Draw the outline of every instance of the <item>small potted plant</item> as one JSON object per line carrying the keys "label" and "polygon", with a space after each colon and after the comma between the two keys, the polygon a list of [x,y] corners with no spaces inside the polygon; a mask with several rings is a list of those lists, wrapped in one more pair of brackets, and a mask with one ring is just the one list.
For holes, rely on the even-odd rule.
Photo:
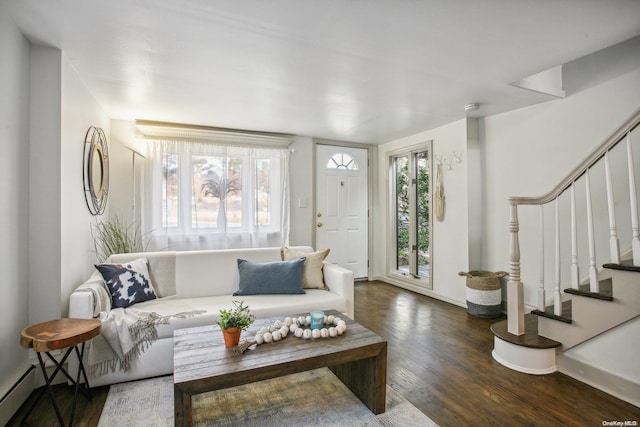
{"label": "small potted plant", "polygon": [[220,327],[223,333],[226,348],[232,348],[238,345],[240,337],[242,331],[247,329],[255,321],[255,316],[251,314],[248,306],[244,305],[244,301],[233,301],[235,308],[229,310],[225,309],[219,310],[220,315],[220,319],[217,323]]}

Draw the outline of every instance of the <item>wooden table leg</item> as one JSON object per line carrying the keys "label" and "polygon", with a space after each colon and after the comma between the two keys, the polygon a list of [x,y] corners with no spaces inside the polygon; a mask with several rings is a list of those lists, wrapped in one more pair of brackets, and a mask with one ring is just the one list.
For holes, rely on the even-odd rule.
{"label": "wooden table leg", "polygon": [[191,395],[181,390],[178,386],[174,385],[174,400],[175,422],[175,427],[186,426],[193,426],[192,411],[192,402]]}
{"label": "wooden table leg", "polygon": [[330,368],[339,379],[376,415],[385,412],[386,398],[386,377],[387,355],[387,347],[386,342],[381,346],[379,353],[373,357],[352,362]]}

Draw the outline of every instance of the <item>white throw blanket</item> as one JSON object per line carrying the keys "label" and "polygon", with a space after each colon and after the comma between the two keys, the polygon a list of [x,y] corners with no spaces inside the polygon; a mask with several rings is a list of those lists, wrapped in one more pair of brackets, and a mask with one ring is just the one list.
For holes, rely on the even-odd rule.
{"label": "white throw blanket", "polygon": [[206,310],[197,310],[170,315],[162,316],[154,312],[140,312],[134,313],[122,308],[118,308],[105,312],[100,312],[99,317],[102,322],[102,334],[94,338],[89,349],[88,360],[90,376],[99,376],[118,369],[127,372],[132,361],[145,351],[157,338],[157,325],[168,324],[171,318],[184,318],[202,314]]}
{"label": "white throw blanket", "polygon": [[102,279],[103,278],[96,278],[85,283],[78,288],[75,292],[87,292],[92,294],[94,304],[92,316],[94,317],[98,317],[100,312],[111,310],[111,298]]}

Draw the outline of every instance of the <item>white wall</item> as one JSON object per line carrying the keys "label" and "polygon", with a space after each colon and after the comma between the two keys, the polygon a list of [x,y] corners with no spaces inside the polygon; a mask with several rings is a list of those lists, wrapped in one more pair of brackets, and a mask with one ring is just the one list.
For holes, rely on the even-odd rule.
{"label": "white wall", "polygon": [[[387,184],[386,159],[391,151],[427,140],[434,140],[434,156],[451,156],[453,151],[463,151],[463,163],[443,172],[447,208],[443,223],[434,222],[433,265],[433,291],[422,293],[463,305],[466,299],[464,281],[457,276],[457,272],[478,269],[496,271],[509,269],[509,211],[507,199],[511,195],[536,196],[549,191],[612,132],[623,121],[638,108],[637,95],[640,91],[640,70],[636,70],[565,98],[481,119],[463,120],[406,138],[380,145],[377,165],[380,172],[376,178],[376,205],[374,209],[374,276],[387,280],[386,223],[387,219],[386,192]],[[537,241],[525,242],[521,240],[522,263],[526,305],[535,305],[536,286],[538,280]],[[529,222],[529,229],[521,229],[521,235],[535,233],[538,225]],[[524,259],[524,254],[535,254],[528,261]]]}
{"label": "white wall", "polygon": [[296,136],[293,143],[290,146],[290,158],[289,162],[290,180],[290,233],[289,242],[291,246],[304,245],[313,246],[314,236],[314,224],[313,211],[315,194],[315,190],[313,186],[315,166],[314,168],[315,159],[313,138],[304,136]]}
{"label": "white wall", "polygon": [[[484,259],[487,269],[505,269],[509,260],[509,211],[507,200],[508,196],[537,196],[548,192],[599,145],[630,115],[638,108],[638,95],[640,91],[640,70],[636,70],[581,92],[575,93],[562,100],[557,100],[485,118],[481,123],[481,135],[485,149],[485,201],[486,211]],[[522,280],[525,285],[525,305],[536,305],[536,284],[538,280],[537,241],[526,237],[538,229],[532,213],[523,208],[521,215],[521,230]]]}
{"label": "white wall", "polygon": [[[117,216],[123,219],[128,223],[133,223],[133,161],[132,157],[133,153],[127,146],[133,146],[135,135],[135,121],[112,120],[110,127],[110,138],[109,142],[110,156],[110,189],[111,195],[109,203],[109,214],[113,216]],[[136,206],[136,223],[139,224],[140,205],[138,200]],[[136,156],[136,169],[138,171],[143,162],[140,156]],[[139,183],[140,176],[136,175],[136,182]],[[135,195],[139,196],[139,189]]]}
{"label": "white wall", "polygon": [[[29,306],[30,324],[37,323],[61,317],[61,188],[61,90],[61,50],[40,46],[32,46],[31,52],[30,146],[29,207],[29,226],[30,302]],[[75,169],[81,171],[79,163]]]}
{"label": "white wall", "polygon": [[3,4],[0,4],[0,96],[0,286],[3,296],[0,300],[0,354],[0,396],[4,395],[26,370],[25,361],[29,353],[19,345],[20,332],[29,322],[28,290],[29,272],[29,224],[28,220],[29,170],[29,103],[30,81],[30,44],[9,18]]}
{"label": "white wall", "polygon": [[84,197],[82,176],[84,139],[90,125],[100,126],[109,134],[109,122],[107,117],[79,79],[75,71],[57,49],[33,45],[30,51],[31,59],[30,81],[31,107],[26,119],[30,124],[29,150],[28,179],[29,188],[25,193],[29,198],[29,281],[30,285],[29,322],[35,323],[66,315],[68,298],[73,289],[85,280],[93,267],[94,257],[90,250],[90,225],[94,218],[87,209]]}
{"label": "white wall", "polygon": [[467,120],[467,143],[466,158],[464,162],[466,166],[467,176],[468,235],[469,243],[468,251],[469,255],[469,262],[468,271],[475,270],[482,270],[483,262],[483,246],[485,237],[484,232],[484,225],[486,214],[484,202],[485,195],[484,190],[484,173],[485,169],[484,154],[484,150],[480,140],[479,130],[479,119],[471,118]]}
{"label": "white wall", "polygon": [[110,120],[88,90],[64,55],[62,55],[61,67],[62,77],[62,87],[60,103],[62,107],[60,149],[60,192],[56,195],[60,202],[61,217],[60,222],[61,255],[58,263],[60,269],[60,287],[61,315],[67,316],[69,296],[77,286],[84,282],[93,270],[96,259],[91,241],[91,225],[96,219],[87,209],[83,188],[83,149],[86,133],[90,126],[101,127],[110,141]]}
{"label": "white wall", "polygon": [[[4,395],[26,371],[32,353],[18,345],[20,332],[26,325],[66,316],[70,292],[87,277],[92,268],[93,258],[89,251],[89,225],[92,219],[85,204],[82,179],[83,141],[89,125],[102,126],[108,132],[108,119],[58,49],[31,45],[3,10],[4,6],[0,4],[0,137],[2,152],[0,159],[0,280],[4,297],[1,301],[0,344],[3,350],[0,359],[0,397]],[[0,417],[11,416],[3,412]]]}
{"label": "white wall", "polygon": [[[470,253],[478,258],[469,245],[469,222],[467,156],[468,130],[476,125],[475,120],[469,123],[464,119],[441,127],[405,138],[380,145],[378,149],[377,169],[378,173],[375,179],[376,193],[373,219],[374,277],[380,279],[398,284],[421,293],[459,305],[466,306],[465,280],[457,274],[470,269]],[[387,273],[389,255],[387,251],[388,210],[387,193],[388,182],[387,163],[390,153],[432,139],[434,157],[446,156],[451,160],[454,151],[462,154],[462,164],[453,163],[451,170],[443,166],[443,181],[446,204],[444,220],[438,223],[434,218],[432,236],[432,290],[420,289],[392,280]],[[469,134],[474,135],[473,129]]]}
{"label": "white wall", "polygon": [[29,255],[30,263],[30,324],[67,316],[69,295],[92,271],[95,258],[91,250],[91,224],[94,220],[86,205],[83,188],[83,152],[85,136],[90,126],[102,127],[109,136],[109,120],[90,94],[60,50],[48,47],[33,46],[31,50],[30,165],[29,207],[30,247]]}

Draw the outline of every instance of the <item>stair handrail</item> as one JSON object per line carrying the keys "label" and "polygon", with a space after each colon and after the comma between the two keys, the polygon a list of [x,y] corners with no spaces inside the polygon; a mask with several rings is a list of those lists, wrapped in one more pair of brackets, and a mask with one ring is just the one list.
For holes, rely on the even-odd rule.
{"label": "stair handrail", "polygon": [[[604,157],[614,147],[640,125],[640,107],[628,118],[597,148],[556,186],[549,193],[536,197],[526,197],[512,196],[508,197],[510,208],[510,219],[509,224],[510,236],[510,261],[509,280],[507,286],[507,326],[508,332],[514,335],[521,335],[525,334],[524,313],[524,291],[520,276],[520,257],[518,205],[543,205],[557,199],[563,192],[572,187],[579,178],[588,173],[589,169]],[[554,302],[559,299],[559,283],[556,283]],[[544,286],[538,293],[544,302]],[[559,304],[554,304],[556,312],[559,316]],[[556,253],[556,262],[560,254]]]}
{"label": "stair handrail", "polygon": [[609,151],[625,138],[626,135],[631,132],[640,125],[640,108],[632,115],[614,132],[589,156],[582,162],[555,187],[549,192],[543,195],[536,197],[529,197],[511,196],[507,198],[511,205],[536,205],[545,204],[555,199],[566,190],[590,168],[595,164]]}

